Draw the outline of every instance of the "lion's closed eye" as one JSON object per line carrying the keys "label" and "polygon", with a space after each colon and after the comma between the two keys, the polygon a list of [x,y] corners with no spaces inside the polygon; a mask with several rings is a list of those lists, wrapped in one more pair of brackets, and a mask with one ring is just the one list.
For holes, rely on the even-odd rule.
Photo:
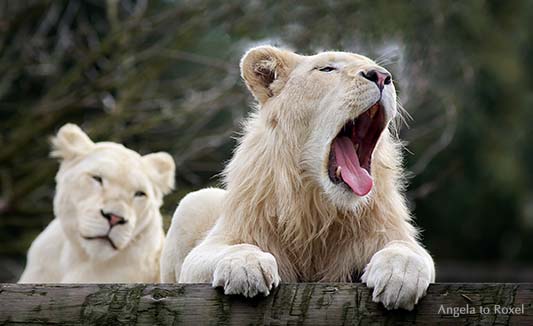
{"label": "lion's closed eye", "polygon": [[92,175],[92,177],[91,175],[92,179],[99,183],[101,185],[103,184],[103,180],[102,177],[101,177],[97,175]]}
{"label": "lion's closed eye", "polygon": [[323,72],[331,72],[337,70],[337,68],[332,66],[325,66],[317,69],[320,71]]}
{"label": "lion's closed eye", "polygon": [[145,192],[143,191],[136,191],[134,195],[136,197],[145,197],[147,196]]}

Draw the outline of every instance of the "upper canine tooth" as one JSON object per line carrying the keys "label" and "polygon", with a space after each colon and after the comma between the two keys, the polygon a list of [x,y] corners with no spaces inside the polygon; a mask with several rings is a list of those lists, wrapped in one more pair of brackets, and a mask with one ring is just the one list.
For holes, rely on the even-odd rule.
{"label": "upper canine tooth", "polygon": [[341,170],[342,169],[341,166],[338,166],[335,173],[336,177],[340,178]]}

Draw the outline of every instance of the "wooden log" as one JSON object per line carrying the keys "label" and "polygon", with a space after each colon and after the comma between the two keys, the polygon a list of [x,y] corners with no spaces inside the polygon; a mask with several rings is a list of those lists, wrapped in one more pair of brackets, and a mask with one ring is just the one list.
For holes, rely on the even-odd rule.
{"label": "wooden log", "polygon": [[486,324],[511,325],[519,324],[533,325],[533,283],[511,284],[434,284],[430,286],[427,296],[423,298],[412,312],[402,310],[390,311],[371,301],[371,291],[359,283],[301,283],[297,284],[282,284],[267,297],[248,299],[237,296],[225,296],[220,289],[214,289],[206,284],[106,284],[42,285],[0,284],[0,325],[23,324],[43,324],[66,325],[91,324],[106,325],[203,325],[207,324],[226,325],[363,325],[376,323],[396,325],[413,324],[461,324],[482,325]]}

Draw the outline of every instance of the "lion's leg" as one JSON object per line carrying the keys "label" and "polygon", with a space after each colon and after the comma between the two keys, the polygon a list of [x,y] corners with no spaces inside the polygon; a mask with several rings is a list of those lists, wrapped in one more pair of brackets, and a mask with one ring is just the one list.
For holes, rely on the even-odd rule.
{"label": "lion's leg", "polygon": [[258,247],[248,244],[241,244],[231,245],[223,235],[221,223],[218,223],[202,244],[192,250],[183,263],[179,283],[211,282],[214,287],[223,287],[225,294],[239,294],[248,297],[252,297],[260,293],[268,295],[271,289],[279,284],[280,280],[277,263],[273,255],[263,251]]}
{"label": "lion's leg", "polygon": [[434,282],[435,276],[435,270],[433,260],[426,250],[413,240],[408,241],[391,241],[382,249],[374,254],[366,268],[361,280],[373,289],[373,302],[382,302],[387,309],[392,309],[403,308],[411,311],[420,298],[424,296],[430,283]]}
{"label": "lion's leg", "polygon": [[180,274],[183,261],[190,251],[202,241],[213,226],[221,212],[221,208],[226,192],[225,190],[214,188],[208,188],[190,193],[181,200],[173,216],[171,225],[168,231],[165,241],[161,257],[161,263],[160,270],[162,282],[177,282]]}

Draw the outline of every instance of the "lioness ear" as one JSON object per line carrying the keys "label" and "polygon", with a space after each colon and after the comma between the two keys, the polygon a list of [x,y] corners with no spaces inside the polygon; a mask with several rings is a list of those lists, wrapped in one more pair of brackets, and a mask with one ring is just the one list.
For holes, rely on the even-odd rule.
{"label": "lioness ear", "polygon": [[164,195],[168,194],[174,187],[175,181],[175,164],[173,159],[168,153],[162,152],[148,154],[142,157],[143,161],[145,161],[151,170],[150,174],[158,187]]}
{"label": "lioness ear", "polygon": [[286,83],[289,75],[299,61],[300,56],[292,52],[269,46],[261,46],[250,49],[243,57],[240,64],[242,78],[244,79],[248,88],[257,100],[262,104],[272,97],[278,94]]}
{"label": "lioness ear", "polygon": [[68,123],[61,127],[56,136],[51,139],[52,147],[51,156],[65,161],[74,159],[75,158],[88,153],[93,147],[94,143],[77,125]]}

